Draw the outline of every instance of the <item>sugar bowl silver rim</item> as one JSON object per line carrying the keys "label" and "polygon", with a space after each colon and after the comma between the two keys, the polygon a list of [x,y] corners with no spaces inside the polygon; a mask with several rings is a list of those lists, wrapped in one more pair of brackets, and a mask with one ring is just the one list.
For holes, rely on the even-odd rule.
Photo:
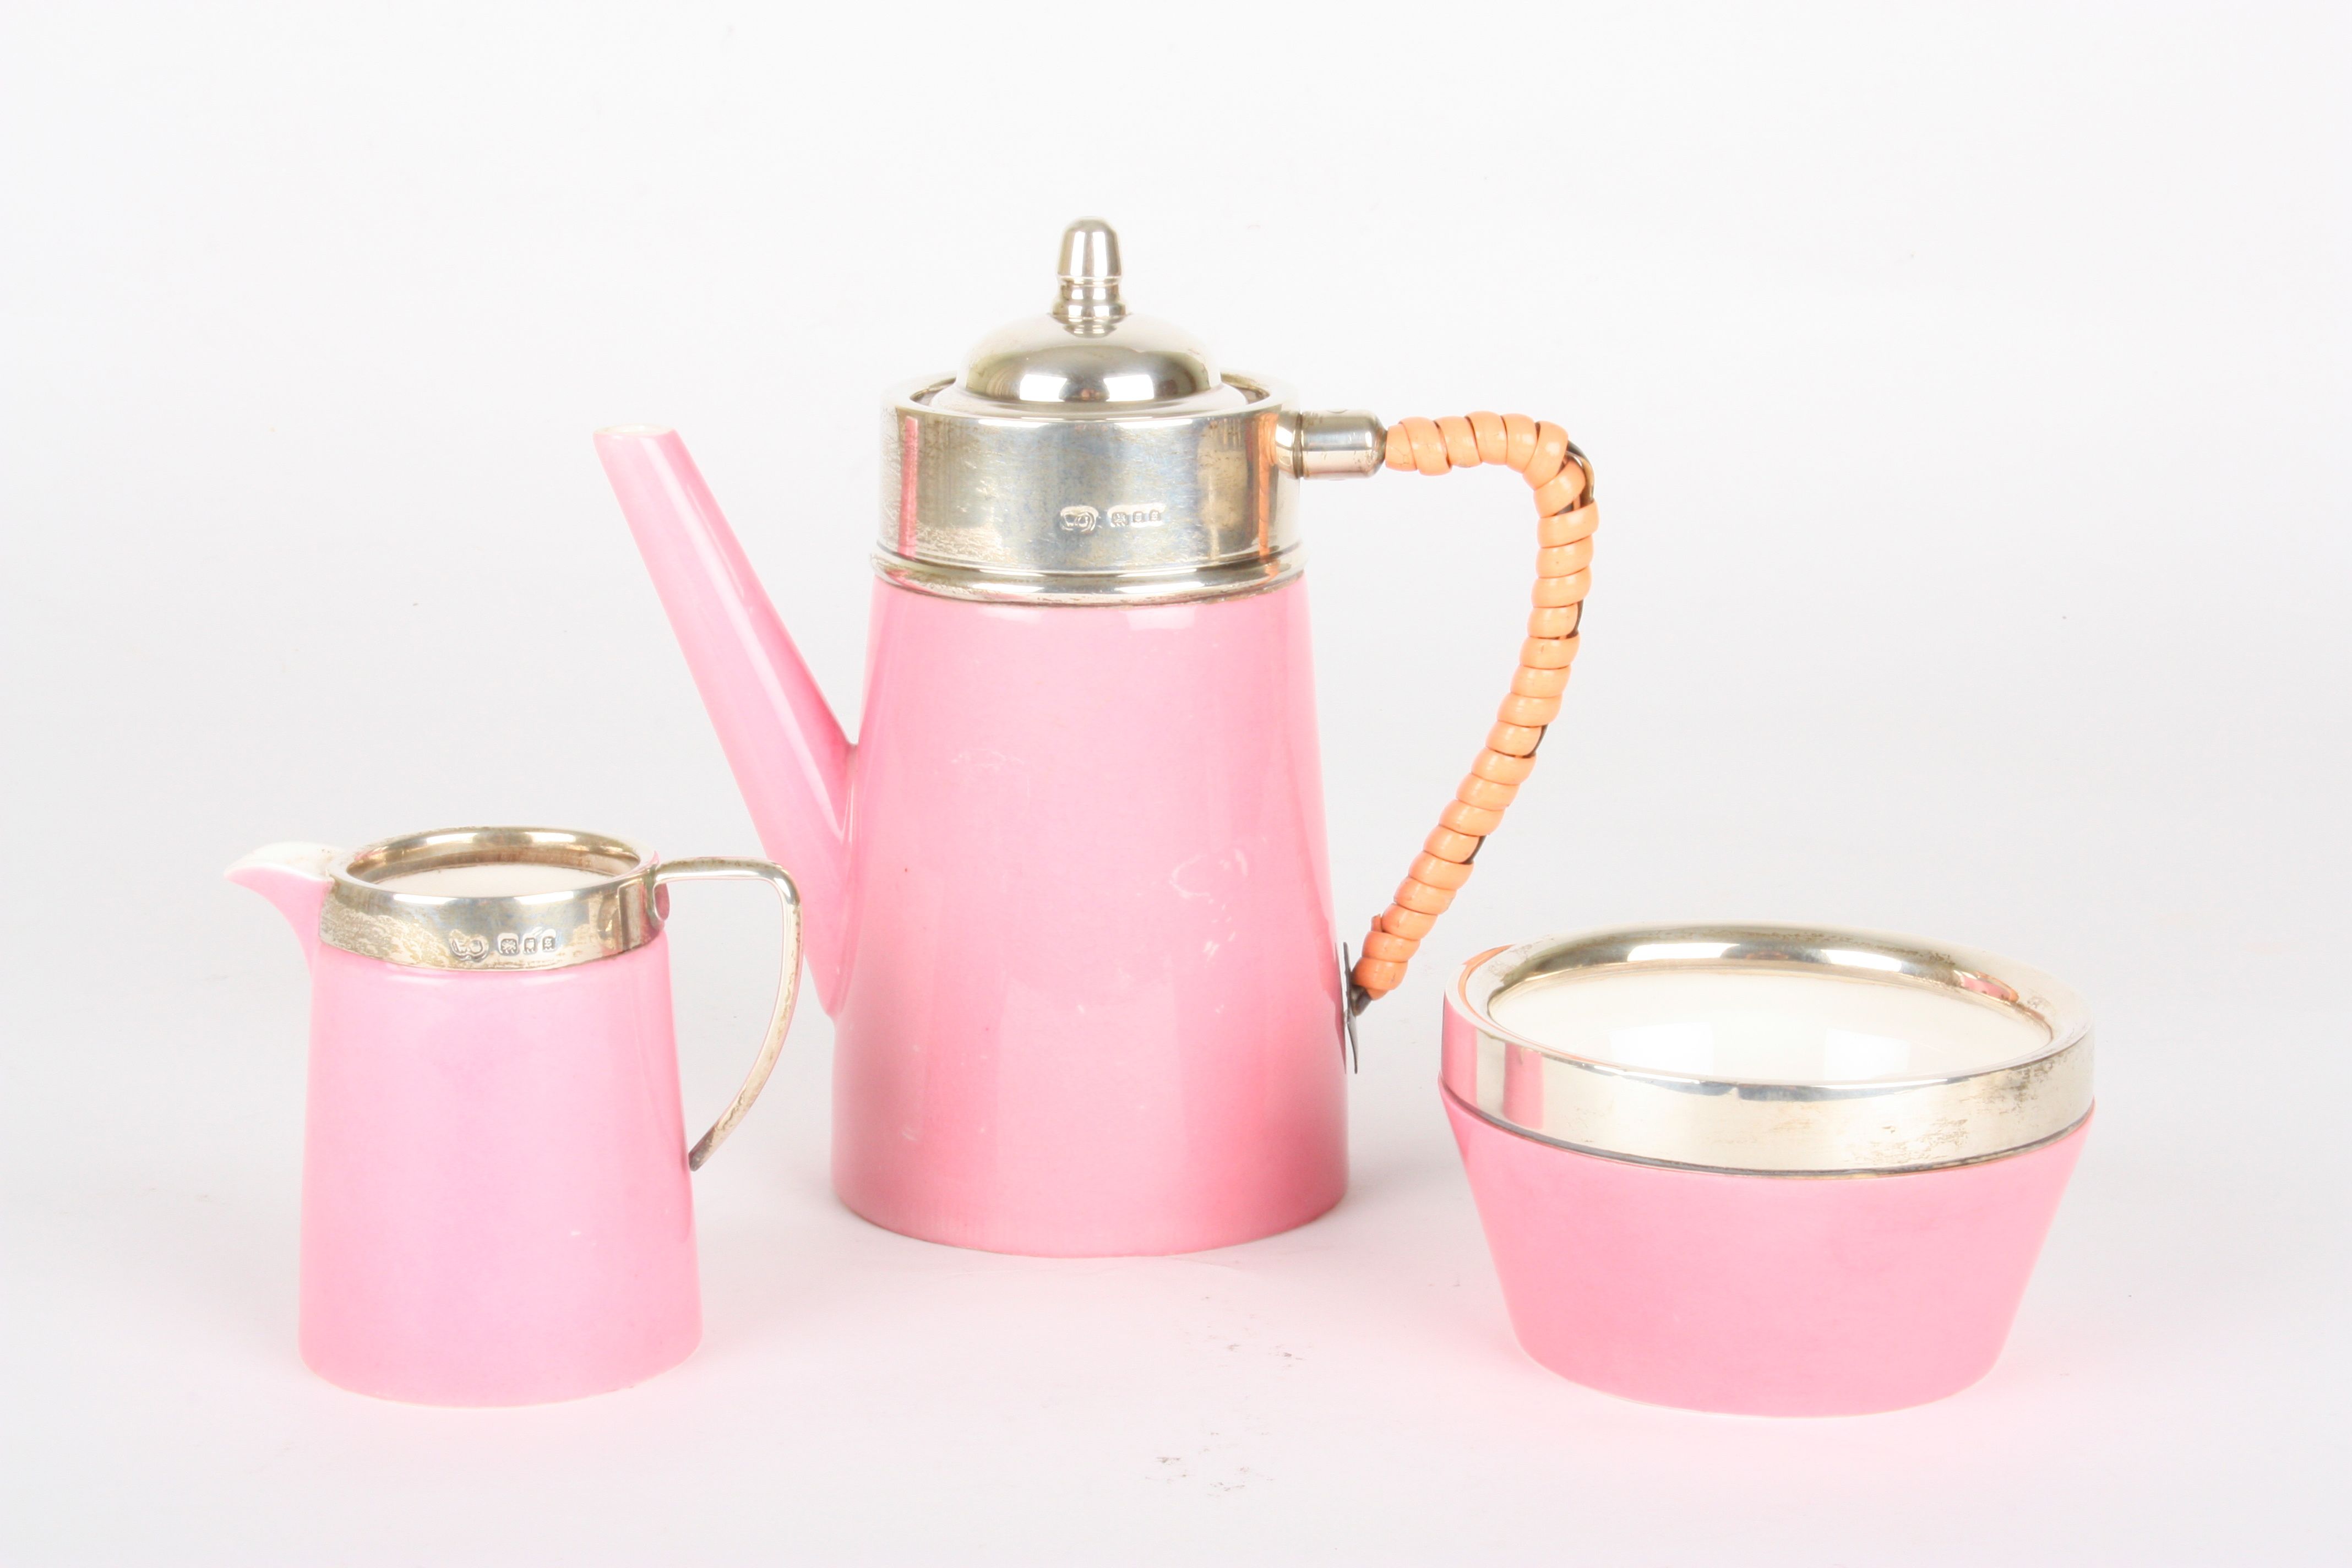
{"label": "sugar bowl silver rim", "polygon": [[[1981,951],[1882,932],[1751,922],[1618,928],[1542,939],[1479,955],[1465,965],[1449,993],[1442,1085],[1463,1108],[1504,1130],[1574,1151],[1642,1163],[1769,1176],[1840,1178],[1929,1170],[2004,1157],[2065,1136],[2092,1110],[2093,1037],[2089,1011],[2077,994],[2038,970]],[[1515,1033],[1494,1021],[1490,1005],[1504,991],[1547,976],[1635,969],[1759,969],[1843,974],[1876,984],[1928,987],[2025,1016],[2047,1031],[2047,1043],[2022,1057],[1974,1073],[1828,1085],[1744,1082],[1637,1069],[1578,1057]]]}
{"label": "sugar bowl silver rim", "polygon": [[[478,826],[439,830],[382,840],[340,857],[328,868],[331,884],[321,912],[320,940],[345,952],[409,966],[460,971],[546,970],[590,962],[628,952],[651,941],[663,928],[656,858],[629,841],[598,834],[551,827]],[[604,879],[580,889],[502,897],[448,896],[404,891],[383,884],[382,879],[439,866],[478,862],[487,857],[560,865],[604,873]]]}

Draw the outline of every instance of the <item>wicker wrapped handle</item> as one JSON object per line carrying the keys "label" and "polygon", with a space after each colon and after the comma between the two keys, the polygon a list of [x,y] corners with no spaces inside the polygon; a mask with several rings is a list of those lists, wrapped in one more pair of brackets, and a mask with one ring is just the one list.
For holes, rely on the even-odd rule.
{"label": "wicker wrapped handle", "polygon": [[1469,878],[1476,853],[1534,766],[1535,752],[1558,711],[1578,647],[1580,608],[1589,589],[1592,534],[1597,523],[1589,462],[1557,425],[1484,412],[1439,419],[1406,418],[1386,431],[1386,465],[1433,476],[1481,464],[1501,464],[1521,473],[1535,491],[1538,547],[1532,610],[1517,670],[1486,743],[1385,911],[1374,921],[1352,972],[1349,1004],[1356,1012],[1398,986],[1420,942]]}

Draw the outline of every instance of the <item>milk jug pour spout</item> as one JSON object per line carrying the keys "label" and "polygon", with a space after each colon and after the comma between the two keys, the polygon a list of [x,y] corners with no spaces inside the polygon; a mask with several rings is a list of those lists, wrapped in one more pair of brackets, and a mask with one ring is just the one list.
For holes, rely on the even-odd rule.
{"label": "milk jug pour spout", "polygon": [[[962,1246],[1050,1255],[1165,1253],[1239,1242],[1305,1222],[1339,1199],[1344,1182],[1342,1024],[1349,1008],[1391,989],[1528,769],[1573,658],[1592,519],[1585,466],[1558,427],[1495,414],[1385,426],[1370,413],[1302,411],[1276,382],[1222,369],[1199,339],[1131,309],[1111,227],[1085,218],[1064,234],[1058,286],[1045,310],[982,339],[958,373],[908,383],[886,401],[863,730],[854,749],[834,720],[676,433],[640,426],[600,433],[602,457],[769,853],[800,881],[819,1000],[836,1019],[835,1184],[852,1209],[894,1230]],[[1536,484],[1544,574],[1503,720],[1346,977],[1330,909],[1298,516],[1299,480],[1504,462]],[[772,550],[820,521],[790,518]]]}

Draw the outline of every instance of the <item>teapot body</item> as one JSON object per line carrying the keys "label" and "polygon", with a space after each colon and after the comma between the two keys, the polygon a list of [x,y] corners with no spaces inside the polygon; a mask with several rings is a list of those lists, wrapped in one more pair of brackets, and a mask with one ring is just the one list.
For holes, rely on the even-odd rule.
{"label": "teapot body", "polygon": [[1174,1253],[1236,1243],[1303,1224],[1337,1202],[1345,1184],[1343,1003],[1329,895],[1305,584],[1295,577],[1259,594],[1133,607],[972,602],[876,583],[864,722],[857,748],[835,1074],[835,1183],[846,1205],[876,1224],[926,1239],[990,1250],[1057,1256]]}

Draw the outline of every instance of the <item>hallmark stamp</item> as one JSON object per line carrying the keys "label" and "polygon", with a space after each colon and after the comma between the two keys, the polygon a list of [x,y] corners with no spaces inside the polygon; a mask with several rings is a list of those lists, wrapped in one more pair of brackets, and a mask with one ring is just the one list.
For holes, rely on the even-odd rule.
{"label": "hallmark stamp", "polygon": [[1160,527],[1165,522],[1167,509],[1163,503],[1139,502],[1112,506],[1105,511],[1091,506],[1076,505],[1062,508],[1059,513],[1060,527],[1066,531],[1087,533],[1101,528],[1122,529]]}
{"label": "hallmark stamp", "polygon": [[509,958],[551,954],[561,946],[561,940],[555,932],[541,929],[522,932],[500,932],[494,937],[457,931],[449,932],[447,942],[453,955],[466,962],[478,962],[495,952],[499,956]]}

